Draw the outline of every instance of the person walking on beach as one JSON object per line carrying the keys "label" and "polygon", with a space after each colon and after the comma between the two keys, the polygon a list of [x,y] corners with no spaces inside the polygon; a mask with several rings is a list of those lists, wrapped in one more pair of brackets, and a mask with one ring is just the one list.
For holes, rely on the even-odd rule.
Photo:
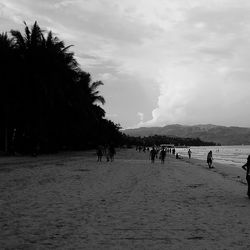
{"label": "person walking on beach", "polygon": [[248,189],[247,194],[250,200],[250,155],[248,155],[247,161],[248,162],[241,167],[245,170],[246,170],[246,178],[248,185]]}
{"label": "person walking on beach", "polygon": [[172,154],[175,155],[175,148],[172,149]]}
{"label": "person walking on beach", "polygon": [[114,156],[116,153],[115,149],[113,145],[109,145],[108,147],[107,154],[107,161],[111,160],[109,161],[113,162],[114,160]]}
{"label": "person walking on beach", "polygon": [[188,154],[189,160],[191,157],[191,153],[192,153],[190,149],[189,147]]}
{"label": "person walking on beach", "polygon": [[155,147],[152,147],[151,151],[150,149],[150,155],[151,163],[154,163],[155,159],[157,153]]}
{"label": "person walking on beach", "polygon": [[162,164],[164,164],[166,155],[166,151],[165,148],[162,148],[160,152],[159,159],[160,159]]}
{"label": "person walking on beach", "polygon": [[212,155],[212,151],[209,151],[208,155],[207,156],[207,163],[209,168],[213,168],[212,163],[213,159]]}
{"label": "person walking on beach", "polygon": [[96,151],[97,157],[97,161],[100,162],[102,161],[103,151],[101,146],[99,145]]}

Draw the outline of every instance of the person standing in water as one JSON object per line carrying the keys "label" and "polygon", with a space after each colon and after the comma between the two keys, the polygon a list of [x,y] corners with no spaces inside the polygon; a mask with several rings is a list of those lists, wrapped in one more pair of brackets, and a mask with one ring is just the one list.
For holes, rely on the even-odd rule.
{"label": "person standing in water", "polygon": [[248,162],[241,167],[245,170],[246,170],[246,178],[248,185],[248,189],[247,194],[250,200],[250,155],[248,155],[247,161]]}
{"label": "person standing in water", "polygon": [[192,153],[190,149],[189,147],[188,154],[189,160],[191,157],[191,153]]}
{"label": "person standing in water", "polygon": [[213,159],[212,155],[212,151],[209,151],[208,155],[207,156],[207,163],[209,168],[213,168],[212,163]]}

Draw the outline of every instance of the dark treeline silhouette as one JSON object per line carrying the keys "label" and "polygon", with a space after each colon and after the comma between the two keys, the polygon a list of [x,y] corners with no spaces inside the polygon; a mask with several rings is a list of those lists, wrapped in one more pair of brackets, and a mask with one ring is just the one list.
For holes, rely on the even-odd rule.
{"label": "dark treeline silhouette", "polygon": [[213,142],[205,142],[201,140],[198,138],[187,138],[173,137],[158,135],[153,135],[155,136],[141,137],[127,137],[125,141],[126,141],[128,145],[142,145],[149,146],[165,144],[173,144],[176,146],[216,146],[217,144]]}
{"label": "dark treeline silhouette", "polygon": [[0,131],[0,151],[11,152],[29,153],[46,152],[54,152],[61,149],[79,149],[92,148],[99,144],[106,144],[108,143],[119,144],[124,137],[120,131],[120,126],[105,118],[105,110],[97,104],[104,104],[105,100],[99,93],[98,88],[104,84],[100,81],[93,82],[90,74],[83,71],[79,66],[73,54],[70,50],[71,46],[67,46],[58,37],[54,36],[52,32],[45,33],[36,22],[30,28],[25,24],[24,34],[17,30],[11,30],[10,33],[4,33],[0,34],[0,112],[1,116]]}

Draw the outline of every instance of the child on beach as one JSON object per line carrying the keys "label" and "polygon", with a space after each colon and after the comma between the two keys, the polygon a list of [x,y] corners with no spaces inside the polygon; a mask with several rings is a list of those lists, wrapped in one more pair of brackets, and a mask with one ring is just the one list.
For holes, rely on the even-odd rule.
{"label": "child on beach", "polygon": [[246,178],[248,185],[248,189],[247,194],[250,200],[250,155],[248,155],[247,161],[248,162],[241,167],[245,170],[246,170]]}
{"label": "child on beach", "polygon": [[209,151],[208,155],[207,156],[207,163],[209,168],[213,168],[212,163],[213,159],[212,155],[212,151]]}
{"label": "child on beach", "polygon": [[176,153],[176,159],[182,159],[182,158],[179,153]]}
{"label": "child on beach", "polygon": [[190,149],[188,151],[189,160],[191,157],[191,153],[192,153]]}

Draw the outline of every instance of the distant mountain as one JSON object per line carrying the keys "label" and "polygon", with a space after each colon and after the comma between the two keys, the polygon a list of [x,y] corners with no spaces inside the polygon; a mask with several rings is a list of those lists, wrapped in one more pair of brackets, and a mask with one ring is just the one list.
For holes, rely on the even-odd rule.
{"label": "distant mountain", "polygon": [[240,145],[244,144],[246,145],[250,145],[250,128],[238,127],[233,127],[219,126],[210,124],[189,126],[183,125],[176,124],[172,125],[168,125],[163,127],[143,127],[135,129],[127,129],[123,131],[126,134],[132,136],[139,136],[143,137],[145,136],[160,135],[182,137],[199,138],[203,141],[206,141],[220,143],[223,145]]}

